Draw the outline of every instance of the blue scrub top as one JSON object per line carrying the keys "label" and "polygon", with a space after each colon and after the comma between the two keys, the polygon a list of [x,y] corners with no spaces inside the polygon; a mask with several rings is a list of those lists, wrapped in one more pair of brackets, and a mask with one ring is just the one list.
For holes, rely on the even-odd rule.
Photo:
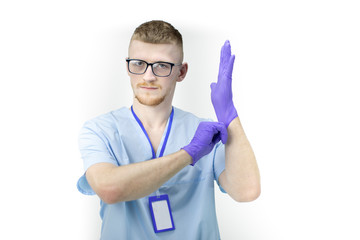
{"label": "blue scrub top", "polygon": [[[169,180],[155,192],[146,197],[131,201],[108,204],[100,200],[100,214],[102,221],[101,240],[133,239],[202,239],[220,239],[215,209],[214,188],[214,180],[218,182],[219,176],[225,168],[225,153],[224,146],[220,141],[210,153],[198,161],[195,166],[188,165]],[[98,117],[86,122],[81,130],[79,138],[79,147],[84,164],[85,172],[93,164],[106,162],[119,166],[140,162],[152,159],[152,148],[145,134],[129,109],[124,107]],[[200,122],[204,120],[174,107],[173,121],[163,156],[168,155],[178,151],[191,141]],[[148,197],[157,195],[168,194],[174,222],[175,230],[155,234],[149,207]],[[95,194],[89,185],[84,174],[79,180],[77,186],[79,191],[84,194],[91,195]],[[156,154],[158,158],[162,148],[167,130],[169,126],[167,126]],[[219,184],[221,190],[224,191]]]}

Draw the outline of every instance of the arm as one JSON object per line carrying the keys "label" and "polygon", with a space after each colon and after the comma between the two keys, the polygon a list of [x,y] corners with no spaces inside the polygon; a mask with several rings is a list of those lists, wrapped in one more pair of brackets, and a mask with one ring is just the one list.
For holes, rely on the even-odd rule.
{"label": "arm", "polygon": [[221,185],[235,201],[241,202],[254,201],[260,194],[260,175],[254,153],[243,129],[239,118],[237,116],[230,124],[228,128],[228,140],[225,146],[225,169],[219,177],[219,181]]}
{"label": "arm", "polygon": [[222,187],[228,192],[231,197],[237,201],[251,201],[256,199],[260,193],[260,176],[255,157],[249,142],[243,129],[232,99],[232,73],[235,56],[231,54],[231,49],[230,44],[227,40],[222,48],[221,53],[220,65],[219,69],[218,82],[211,84],[211,99],[219,122],[222,122],[226,125],[228,133],[228,141],[225,146],[225,169],[219,177],[219,181]]}
{"label": "arm", "polygon": [[196,132],[191,142],[181,150],[172,154],[159,158],[142,162],[122,166],[118,166],[108,163],[99,163],[92,166],[87,170],[86,175],[88,182],[97,195],[104,201],[110,204],[122,201],[129,201],[144,197],[155,191],[168,180],[186,166],[190,164],[194,165],[201,157],[208,154],[213,148],[216,143],[221,140],[225,143],[227,136],[227,132],[223,123],[210,122],[201,122],[198,127]]}
{"label": "arm", "polygon": [[87,170],[86,175],[88,182],[93,189],[102,200],[110,204],[122,201],[128,201],[137,199],[148,195],[155,191],[164,183],[172,177],[183,168],[193,162],[191,157],[184,149],[177,152],[163,157],[138,163],[121,166],[116,166],[109,163],[99,163],[92,166]]}

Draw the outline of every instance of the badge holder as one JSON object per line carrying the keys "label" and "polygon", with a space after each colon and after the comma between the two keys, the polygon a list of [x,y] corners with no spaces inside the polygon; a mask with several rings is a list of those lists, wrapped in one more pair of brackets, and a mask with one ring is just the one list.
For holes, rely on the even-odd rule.
{"label": "badge holder", "polygon": [[149,197],[149,204],[152,220],[155,233],[163,232],[173,230],[175,229],[174,223],[173,219],[169,200],[168,195],[161,195],[159,196],[155,196]]}
{"label": "badge holder", "polygon": [[[149,197],[149,206],[155,233],[163,232],[173,230],[175,229],[174,223],[173,219],[169,200],[168,195],[161,195],[158,189],[155,196]],[[163,156],[164,152],[168,139],[172,125],[174,113],[174,109],[172,106],[172,111],[170,115],[169,123],[167,129],[164,141],[159,156],[159,158]],[[135,113],[131,105],[131,110],[133,115],[135,119],[138,123],[147,138],[151,148],[152,152],[152,159],[156,159],[156,153],[152,146],[150,139],[143,125],[140,120]]]}

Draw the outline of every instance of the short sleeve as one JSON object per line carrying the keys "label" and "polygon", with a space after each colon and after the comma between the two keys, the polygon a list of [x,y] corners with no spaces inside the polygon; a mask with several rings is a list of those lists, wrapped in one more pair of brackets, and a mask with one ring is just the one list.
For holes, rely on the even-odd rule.
{"label": "short sleeve", "polygon": [[214,167],[213,165],[214,173],[214,177],[220,189],[223,193],[227,193],[226,192],[222,187],[219,182],[219,177],[221,173],[225,170],[225,145],[220,142],[215,146],[214,155],[214,162],[213,160]]}
{"label": "short sleeve", "polygon": [[86,178],[85,174],[83,174],[79,179],[77,183],[77,188],[79,192],[85,195],[94,195],[96,194],[88,183],[87,179]]}
{"label": "short sleeve", "polygon": [[[79,147],[84,166],[85,173],[86,172],[89,167],[97,163],[111,163],[115,165],[119,165],[111,153],[111,148],[106,137],[106,133],[99,128],[94,122],[89,121],[85,123],[79,134]],[[79,179],[77,183],[77,187],[80,192],[86,195],[94,195],[95,193],[91,187],[88,183],[86,177],[84,173]]]}

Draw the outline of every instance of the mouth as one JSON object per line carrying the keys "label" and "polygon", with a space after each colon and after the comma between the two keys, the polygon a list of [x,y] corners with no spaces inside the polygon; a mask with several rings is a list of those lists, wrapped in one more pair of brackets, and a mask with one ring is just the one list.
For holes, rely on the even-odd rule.
{"label": "mouth", "polygon": [[143,86],[139,88],[150,90],[154,90],[158,88],[154,87],[147,87]]}
{"label": "mouth", "polygon": [[138,86],[138,87],[145,90],[156,90],[160,88],[156,86],[141,85]]}

